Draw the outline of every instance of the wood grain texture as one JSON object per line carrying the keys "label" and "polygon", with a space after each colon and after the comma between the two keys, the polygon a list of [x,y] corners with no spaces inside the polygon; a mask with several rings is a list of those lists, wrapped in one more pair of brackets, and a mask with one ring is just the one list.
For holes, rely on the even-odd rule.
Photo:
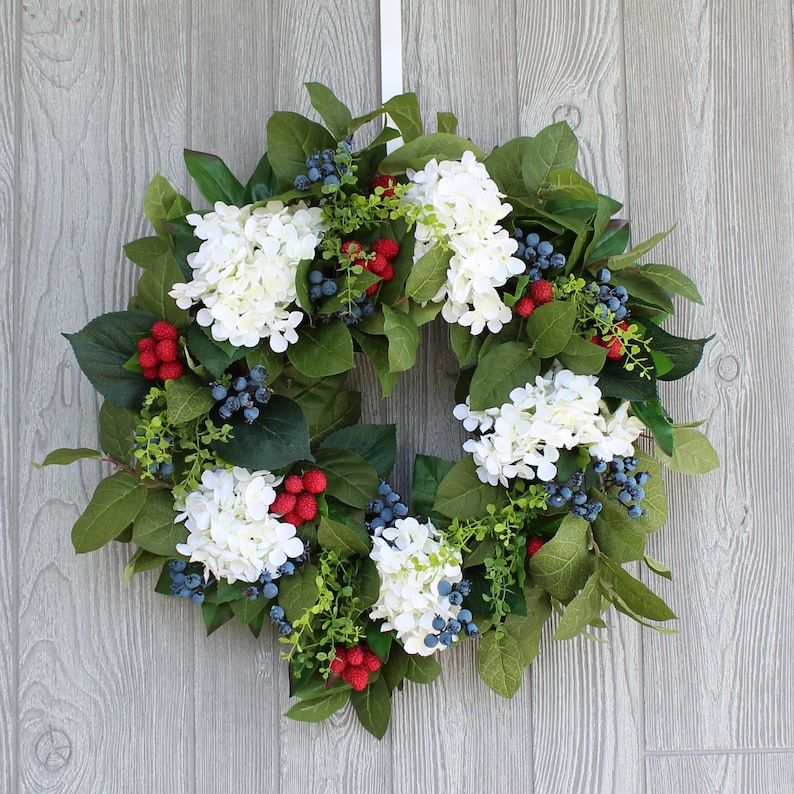
{"label": "wood grain texture", "polygon": [[[668,528],[655,540],[650,554],[670,563],[676,587],[662,589],[681,618],[681,635],[671,640],[643,634],[647,741],[648,749],[792,747],[794,740],[791,706],[794,693],[793,629],[789,617],[794,606],[791,545],[778,516],[791,514],[794,492],[778,485],[761,462],[769,459],[770,449],[791,436],[793,396],[788,379],[794,283],[789,265],[794,221],[792,181],[792,114],[789,94],[781,104],[780,88],[791,76],[790,4],[773,1],[759,15],[753,3],[626,3],[627,100],[632,207],[636,216],[635,241],[678,220],[676,232],[661,245],[653,260],[679,264],[702,288],[706,309],[684,305],[670,329],[694,337],[716,334],[696,375],[663,390],[665,403],[678,420],[707,419],[704,429],[719,452],[723,468],[704,478],[671,478],[672,508]],[[738,296],[761,295],[759,304]]]}
{"label": "wood grain texture", "polygon": [[646,760],[647,794],[666,794],[670,792],[709,794],[789,794],[794,788],[794,753],[756,753],[738,754],[723,753],[682,756],[670,755],[649,756]]}
{"label": "wood grain texture", "polygon": [[[80,1],[66,4],[34,2],[19,5],[21,37],[18,158],[19,163],[15,326],[10,334],[19,366],[13,427],[17,429],[17,461],[40,460],[52,446],[95,446],[98,401],[59,331],[74,331],[95,315],[124,305],[131,279],[130,267],[122,265],[121,243],[141,232],[140,206],[149,174],[171,169],[169,144],[183,140],[184,122],[174,120],[172,104],[184,105],[184,5],[178,2],[132,2],[110,14],[105,3]],[[182,724],[192,725],[192,701],[176,682],[189,680],[191,658],[168,649],[187,646],[191,630],[176,621],[168,625],[159,615],[166,602],[136,583],[122,598],[121,571],[128,551],[113,547],[85,559],[74,556],[68,530],[84,507],[101,473],[95,465],[50,469],[21,478],[15,525],[19,546],[19,693],[18,784],[20,791],[121,792],[157,774],[158,786],[184,792],[192,770],[192,735]],[[25,395],[41,395],[33,405]]]}
{"label": "wood grain texture", "polygon": [[13,299],[15,280],[15,173],[16,161],[15,136],[18,81],[18,63],[17,12],[15,7],[6,5],[0,8],[0,138],[0,256],[0,334],[6,342],[0,353],[0,368],[6,375],[0,382],[0,423],[0,459],[5,463],[5,473],[0,479],[0,650],[0,722],[5,728],[0,734],[0,791],[14,792],[16,788],[17,694],[17,624],[16,594],[18,570],[16,524],[16,496],[21,463],[17,456],[15,426],[8,421],[14,415],[16,378],[15,361],[9,342],[13,337],[16,320],[16,310]]}

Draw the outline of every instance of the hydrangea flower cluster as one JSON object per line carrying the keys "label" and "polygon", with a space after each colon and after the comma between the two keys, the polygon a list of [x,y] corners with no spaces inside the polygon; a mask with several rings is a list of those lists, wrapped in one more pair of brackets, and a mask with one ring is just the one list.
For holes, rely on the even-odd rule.
{"label": "hydrangea flower cluster", "polygon": [[433,298],[434,302],[444,301],[442,315],[447,322],[469,327],[474,336],[486,328],[496,334],[511,318],[511,311],[503,302],[496,288],[504,286],[508,279],[525,271],[526,263],[514,256],[518,243],[497,223],[512,211],[511,205],[501,202],[502,194],[482,163],[478,162],[472,152],[465,152],[460,161],[438,161],[434,158],[419,172],[407,169],[406,173],[413,184],[405,194],[405,201],[420,207],[415,229],[416,245],[414,255],[415,262],[439,241],[452,250],[445,284]]}
{"label": "hydrangea flower cluster", "polygon": [[[440,644],[432,648],[425,644],[426,635],[434,633],[433,620],[438,616],[445,621],[456,619],[460,608],[460,600],[455,605],[449,598],[452,589],[449,585],[461,581],[462,557],[460,551],[452,547],[438,532],[431,522],[421,523],[414,517],[397,519],[393,525],[375,530],[370,557],[376,564],[380,579],[379,597],[370,614],[372,620],[383,619],[382,631],[395,630],[407,653],[428,656],[444,646]],[[446,581],[447,587],[439,586]]]}
{"label": "hydrangea flower cluster", "polygon": [[468,401],[455,407],[453,413],[469,432],[479,431],[480,437],[464,442],[464,450],[472,453],[479,479],[490,484],[508,486],[509,481],[517,477],[527,480],[539,479],[548,482],[555,479],[560,450],[579,446],[587,448],[591,456],[608,462],[616,456],[633,454],[633,444],[645,427],[637,418],[628,415],[629,404],[625,401],[611,416],[602,400],[597,377],[581,375],[563,369],[536,378],[534,383],[510,391],[508,403],[479,412],[470,410]]}
{"label": "hydrangea flower cluster", "polygon": [[283,479],[267,471],[253,471],[235,467],[230,470],[219,468],[204,472],[198,489],[187,494],[182,504],[176,504],[180,512],[174,522],[184,521],[189,534],[185,543],[175,546],[178,552],[205,566],[205,580],[211,572],[216,579],[226,578],[227,582],[257,582],[263,572],[267,571],[272,579],[281,576],[280,568],[290,558],[299,557],[304,551],[304,544],[296,535],[295,526],[282,520],[268,510],[276,498],[276,487]]}
{"label": "hydrangea flower cluster", "polygon": [[203,215],[189,214],[186,219],[195,229],[194,235],[204,241],[198,251],[188,256],[188,262],[193,270],[192,282],[174,284],[169,294],[183,310],[199,302],[204,304],[195,317],[200,325],[211,328],[213,338],[240,347],[253,347],[266,338],[272,350],[280,354],[299,339],[296,328],[303,318],[303,312],[289,309],[296,299],[296,275],[300,261],[313,259],[323,228],[321,207],[307,207],[302,201],[286,208],[281,201],[272,201],[261,207],[246,206],[240,207],[215,202],[214,211]]}

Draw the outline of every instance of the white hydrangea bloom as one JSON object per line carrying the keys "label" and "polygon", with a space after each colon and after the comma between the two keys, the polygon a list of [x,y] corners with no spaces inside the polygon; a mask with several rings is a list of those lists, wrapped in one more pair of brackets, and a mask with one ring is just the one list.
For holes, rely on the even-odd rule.
{"label": "white hydrangea bloom", "polygon": [[217,202],[213,211],[205,215],[189,214],[186,220],[195,227],[195,236],[204,241],[198,251],[187,256],[193,271],[192,282],[174,284],[169,294],[183,310],[201,302],[196,319],[201,326],[210,326],[213,338],[218,341],[228,341],[237,347],[253,347],[266,337],[273,352],[283,352],[298,340],[296,328],[304,317],[302,312],[288,309],[297,298],[295,280],[299,261],[314,258],[315,250],[324,229],[322,208],[308,207],[302,202],[286,208],[281,201],[270,201],[266,206],[253,209],[251,204],[240,208]]}
{"label": "white hydrangea bloom", "polygon": [[628,415],[629,403],[623,402],[615,413],[610,415],[597,385],[598,377],[581,375],[562,369],[536,378],[535,383],[511,390],[507,404],[482,411],[471,411],[468,402],[455,406],[453,415],[463,422],[465,429],[470,432],[479,431],[479,437],[467,440],[462,447],[472,454],[479,480],[491,484],[508,486],[509,481],[517,477],[528,480],[552,481],[557,475],[556,463],[561,449],[587,448],[591,456],[610,461],[616,456],[633,455],[633,443],[640,435],[644,426],[637,418]]}
{"label": "white hydrangea bloom", "polygon": [[376,531],[370,556],[376,564],[380,579],[379,598],[369,614],[372,620],[383,619],[382,631],[395,630],[407,653],[428,656],[445,646],[439,644],[432,649],[423,644],[427,635],[436,633],[432,626],[433,617],[438,614],[446,621],[456,618],[461,607],[449,604],[449,598],[438,594],[439,583],[445,580],[453,584],[461,580],[462,557],[460,552],[452,547],[430,522],[421,523],[411,516],[396,520],[394,525]]}
{"label": "white hydrangea bloom", "polygon": [[174,522],[184,521],[189,533],[186,543],[175,546],[178,552],[205,566],[205,580],[211,572],[217,579],[225,578],[230,583],[236,581],[255,582],[266,569],[274,579],[279,577],[278,569],[289,559],[303,554],[304,547],[293,526],[267,510],[276,498],[275,488],[283,479],[267,471],[251,471],[237,467],[230,470],[221,468],[204,472],[198,490],[188,493],[178,508],[181,512]]}
{"label": "white hydrangea bloom", "polygon": [[510,277],[524,272],[525,263],[513,255],[517,249],[517,242],[497,223],[512,210],[511,205],[501,202],[502,195],[482,163],[469,151],[458,161],[438,161],[434,158],[420,171],[406,170],[412,184],[405,196],[405,201],[418,206],[420,211],[415,230],[416,244],[414,255],[415,262],[441,239],[452,251],[447,273],[447,282],[433,298],[434,303],[444,301],[441,314],[447,322],[469,327],[474,336],[486,328],[496,334],[512,317],[511,311],[503,302],[496,288],[503,286]]}

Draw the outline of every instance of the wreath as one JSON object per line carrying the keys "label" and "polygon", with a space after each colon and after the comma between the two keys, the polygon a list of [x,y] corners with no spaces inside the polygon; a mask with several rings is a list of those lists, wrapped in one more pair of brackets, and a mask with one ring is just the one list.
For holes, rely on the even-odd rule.
{"label": "wreath", "polygon": [[[660,463],[680,473],[704,473],[717,465],[716,454],[694,424],[675,424],[660,402],[657,383],[684,377],[699,364],[706,339],[681,339],[660,327],[673,310],[672,295],[701,303],[695,284],[672,265],[637,263],[666,233],[628,249],[629,224],[615,217],[622,205],[600,193],[575,170],[578,142],[565,122],[507,142],[487,155],[457,132],[453,114],[437,114],[437,131],[425,134],[415,94],[400,95],[358,118],[324,85],[307,83],[310,100],[325,126],[295,113],[278,111],[267,121],[267,151],[245,185],[214,155],[186,150],[186,168],[211,208],[197,210],[160,175],[150,182],[142,208],[155,233],[124,246],[126,257],[143,271],[126,310],[104,314],[67,338],[85,375],[104,398],[99,414],[99,449],[59,449],[41,465],[91,459],[112,464],[71,532],[77,553],[93,551],[114,540],[135,546],[123,577],[159,568],[156,591],[198,605],[209,634],[234,617],[258,636],[267,622],[278,632],[295,702],[286,716],[319,722],[350,702],[364,727],[379,738],[387,731],[393,693],[407,680],[427,684],[441,672],[436,654],[478,636],[477,667],[484,682],[502,696],[512,697],[539,648],[542,627],[556,612],[554,640],[605,627],[602,614],[610,607],[660,631],[675,617],[663,600],[622,566],[640,560],[655,574],[670,578],[665,565],[645,555],[646,537],[664,524],[668,512]],[[453,413],[470,433],[459,462],[417,454],[409,499],[388,484],[396,458],[396,427],[360,423],[360,394],[344,387],[358,355],[371,359],[386,397],[416,359],[422,324],[445,321],[460,368]],[[358,150],[353,134],[385,112],[395,122]]]}

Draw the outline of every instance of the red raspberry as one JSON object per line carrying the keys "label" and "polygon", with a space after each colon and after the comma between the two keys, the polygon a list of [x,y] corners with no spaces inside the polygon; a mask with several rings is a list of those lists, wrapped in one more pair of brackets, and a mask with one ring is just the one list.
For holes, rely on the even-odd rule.
{"label": "red raspberry", "polygon": [[373,194],[378,187],[385,189],[381,195],[385,197],[394,195],[393,187],[397,184],[396,178],[390,175],[382,175],[375,178],[371,183],[370,189]]}
{"label": "red raspberry", "polygon": [[354,240],[350,240],[342,244],[341,249],[342,254],[347,255],[345,256],[353,257],[358,254],[363,250],[362,245],[358,242]]}
{"label": "red raspberry", "polygon": [[176,342],[172,340],[164,340],[156,344],[156,353],[161,362],[171,362],[176,361],[179,352],[179,348]]}
{"label": "red raspberry", "polygon": [[542,305],[554,301],[552,286],[550,282],[544,279],[541,279],[534,282],[530,285],[530,295],[533,301],[538,305]]}
{"label": "red raspberry", "polygon": [[307,521],[313,520],[317,516],[318,510],[317,502],[314,495],[307,493],[301,493],[296,498],[295,512],[302,520]]}
{"label": "red raspberry", "polygon": [[370,263],[368,259],[359,258],[354,260],[353,261],[352,265],[361,267],[365,270],[370,270]]}
{"label": "red raspberry", "polygon": [[283,522],[291,524],[297,528],[303,523],[303,519],[298,515],[294,512],[290,512],[283,516]]}
{"label": "red raspberry", "polygon": [[364,650],[363,663],[363,667],[370,672],[374,672],[380,669],[381,665],[381,660],[368,648]]}
{"label": "red raspberry", "polygon": [[352,688],[357,691],[362,691],[368,686],[368,674],[366,670],[360,667],[348,667],[344,672],[342,677],[351,684]]}
{"label": "red raspberry", "polygon": [[335,650],[336,655],[330,665],[330,668],[333,673],[340,674],[343,672],[347,665],[345,649],[339,645]]}
{"label": "red raspberry", "polygon": [[148,380],[153,381],[158,379],[158,367],[154,367],[152,368],[148,368],[144,369],[143,374],[144,378]]}
{"label": "red raspberry", "polygon": [[183,372],[183,367],[182,363],[178,361],[168,362],[160,364],[158,372],[159,378],[164,381],[172,379],[175,380],[182,376]]}
{"label": "red raspberry", "polygon": [[364,658],[364,652],[360,646],[356,646],[346,649],[346,658],[348,665],[354,666],[354,667],[362,665]]}
{"label": "red raspberry", "polygon": [[152,325],[151,336],[158,342],[165,340],[169,340],[176,341],[178,338],[178,333],[176,328],[171,324],[165,321],[157,321]]}
{"label": "red raspberry", "polygon": [[389,262],[384,269],[384,271],[381,275],[381,278],[385,281],[389,281],[393,278],[395,273],[394,268]]}
{"label": "red raspberry", "polygon": [[319,494],[323,492],[327,486],[327,479],[325,474],[319,470],[309,470],[303,474],[302,481],[304,490],[311,494]]}
{"label": "red raspberry", "polygon": [[376,282],[365,289],[365,295],[370,296],[374,295],[377,291],[380,285],[380,282]]}
{"label": "red raspberry", "polygon": [[141,352],[153,352],[156,347],[156,341],[151,337],[144,337],[138,341],[137,345],[137,349]]}
{"label": "red raspberry", "polygon": [[291,494],[298,494],[302,492],[304,488],[302,478],[297,475],[289,475],[284,482],[284,487],[287,492]]}
{"label": "red raspberry", "polygon": [[388,238],[382,238],[377,240],[372,244],[371,249],[375,252],[384,256],[388,261],[393,259],[400,253],[400,246],[395,240]]}
{"label": "red raspberry", "polygon": [[279,492],[270,507],[270,512],[280,514],[283,516],[293,511],[295,507],[296,497],[294,494],[286,492]]}
{"label": "red raspberry", "polygon": [[515,303],[515,312],[521,317],[526,318],[533,312],[536,307],[534,302],[529,297],[523,296]]}
{"label": "red raspberry", "polygon": [[590,340],[591,343],[601,346],[603,341],[600,335],[596,333],[593,336]]}
{"label": "red raspberry", "polygon": [[383,254],[376,253],[374,257],[368,262],[368,269],[376,275],[383,277],[384,272],[386,272],[387,268],[391,268],[393,273],[393,269],[386,258]]}
{"label": "red raspberry", "polygon": [[545,544],[545,541],[539,538],[533,538],[528,542],[527,547],[527,556],[530,558],[534,556]]}
{"label": "red raspberry", "polygon": [[609,337],[611,341],[607,355],[607,359],[614,361],[619,360],[623,354],[623,345],[620,339],[616,336]]}
{"label": "red raspberry", "polygon": [[152,350],[153,351],[145,351],[138,354],[138,363],[144,370],[157,368],[160,363],[160,360],[156,352]]}

